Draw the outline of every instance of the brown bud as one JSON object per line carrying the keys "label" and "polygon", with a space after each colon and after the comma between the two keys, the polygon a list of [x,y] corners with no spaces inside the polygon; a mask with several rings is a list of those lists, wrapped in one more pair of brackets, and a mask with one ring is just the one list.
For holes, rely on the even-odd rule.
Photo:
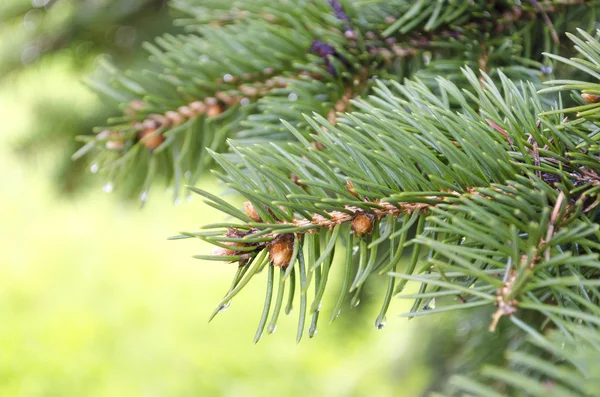
{"label": "brown bud", "polygon": [[244,207],[246,215],[256,222],[262,222],[262,220],[260,216],[257,212],[254,206],[251,202],[247,201],[244,203]]}
{"label": "brown bud", "polygon": [[360,198],[355,190],[355,187],[352,181],[348,180],[346,182],[346,186],[347,190],[353,197],[358,198]]}
{"label": "brown bud", "polygon": [[223,111],[222,107],[218,102],[217,104],[208,106],[206,113],[207,117],[214,117],[220,115]]}
{"label": "brown bud", "polygon": [[328,113],[327,119],[330,124],[335,125],[336,123],[337,118],[335,109],[331,109]]}
{"label": "brown bud", "polygon": [[161,134],[155,133],[156,130],[152,129],[145,129],[139,134],[140,142],[148,149],[152,151],[162,144],[164,141],[164,136]]}
{"label": "brown bud", "polygon": [[292,182],[301,187],[306,188],[307,186],[307,185],[301,182],[299,177],[296,174],[292,173],[290,175],[290,180],[291,178]]}
{"label": "brown bud", "polygon": [[142,124],[143,129],[148,130],[153,130],[159,127],[158,123],[156,121],[149,119],[147,119],[143,121]]}
{"label": "brown bud", "polygon": [[146,104],[143,102],[138,100],[134,100],[129,103],[130,107],[135,110],[142,110],[145,108]]}
{"label": "brown bud", "polygon": [[293,234],[284,234],[279,236],[269,244],[269,255],[271,263],[275,266],[285,268],[288,266],[292,258],[294,242]]}
{"label": "brown bud", "polygon": [[164,125],[168,125],[170,124],[170,120],[168,118],[161,114],[150,114],[148,117],[156,122],[161,126]]}
{"label": "brown bud", "polygon": [[189,106],[195,114],[201,114],[205,112],[206,110],[206,106],[203,102],[199,101],[194,101],[196,102],[192,102]]}
{"label": "brown bud", "polygon": [[216,105],[218,102],[217,98],[213,97],[207,97],[206,99],[205,97],[204,103],[208,106]]}
{"label": "brown bud", "polygon": [[[235,255],[235,251],[234,251],[230,249],[218,246],[215,246],[211,251],[211,255],[216,256],[231,256]],[[226,243],[224,244],[231,245],[227,243]]]}
{"label": "brown bud", "polygon": [[360,213],[356,215],[352,221],[352,229],[357,236],[362,236],[371,233],[373,226],[373,215],[364,213]]}
{"label": "brown bud", "polygon": [[583,98],[586,103],[590,104],[595,103],[599,103],[600,101],[600,95],[584,93],[582,93],[581,96]]}
{"label": "brown bud", "polygon": [[324,149],[324,148],[323,144],[317,141],[313,141],[312,143],[311,141],[311,146],[315,149],[320,151]]}
{"label": "brown bud", "polygon": [[350,98],[346,96],[343,96],[335,105],[335,111],[339,112],[343,112],[346,110],[346,106],[347,106],[350,100]]}
{"label": "brown bud", "polygon": [[256,96],[258,93],[258,89],[254,87],[247,85],[243,85],[238,88],[246,95],[251,96]]}
{"label": "brown bud", "polygon": [[233,97],[229,94],[225,92],[219,91],[215,93],[215,95],[218,99],[219,100],[227,105],[232,105],[238,101],[239,101],[239,99],[235,97]]}
{"label": "brown bud", "polygon": [[174,111],[167,111],[165,114],[166,118],[169,120],[172,125],[178,125],[182,123],[183,121],[183,116],[178,113]]}
{"label": "brown bud", "polygon": [[188,119],[192,117],[193,117],[193,113],[191,109],[187,106],[182,106],[178,108],[178,111],[180,115]]}
{"label": "brown bud", "polygon": [[97,135],[97,139],[102,140],[106,140],[105,147],[110,150],[119,150],[125,148],[125,142],[121,140],[109,140],[111,139],[118,138],[119,136],[118,132],[113,132],[109,130],[104,130]]}
{"label": "brown bud", "polygon": [[146,106],[144,102],[138,100],[134,100],[129,103],[129,106],[124,109],[124,113],[129,116],[134,116],[137,111],[139,111],[143,110]]}

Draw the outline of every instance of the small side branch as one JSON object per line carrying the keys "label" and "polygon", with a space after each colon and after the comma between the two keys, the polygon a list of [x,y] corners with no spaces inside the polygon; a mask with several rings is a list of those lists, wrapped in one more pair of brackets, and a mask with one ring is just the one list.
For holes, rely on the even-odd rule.
{"label": "small side branch", "polygon": [[[492,321],[489,327],[490,332],[494,332],[497,327],[499,320],[504,316],[511,316],[517,312],[518,302],[514,297],[523,286],[523,281],[529,277],[541,259],[539,253],[545,246],[544,257],[546,261],[550,260],[550,247],[548,243],[558,230],[558,222],[560,215],[564,216],[568,211],[561,211],[566,198],[565,193],[561,191],[558,196],[555,204],[551,213],[547,231],[545,237],[540,240],[537,246],[530,255],[522,255],[519,266],[520,269],[525,269],[525,271],[519,272],[513,268],[507,269],[504,282],[503,287],[497,290],[496,302],[497,308],[496,312],[492,316]],[[521,274],[521,280],[517,279],[519,274]]]}

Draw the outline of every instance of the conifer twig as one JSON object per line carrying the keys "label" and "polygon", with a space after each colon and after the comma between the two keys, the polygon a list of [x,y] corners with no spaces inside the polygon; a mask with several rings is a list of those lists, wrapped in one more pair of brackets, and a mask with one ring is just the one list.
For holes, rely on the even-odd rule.
{"label": "conifer twig", "polygon": [[524,280],[518,280],[519,273],[524,278],[529,278],[536,265],[541,259],[538,253],[542,246],[547,245],[543,255],[546,261],[550,261],[550,247],[548,244],[552,237],[558,230],[556,226],[563,203],[566,197],[562,190],[558,196],[555,204],[551,213],[549,222],[545,238],[541,239],[538,245],[533,252],[528,255],[522,255],[519,268],[527,270],[519,272],[514,268],[507,269],[503,286],[497,291],[496,302],[498,308],[492,316],[492,321],[489,327],[490,332],[494,332],[501,317],[514,315],[517,311],[518,301],[512,297],[517,293],[515,287],[517,284],[522,288],[524,284]]}

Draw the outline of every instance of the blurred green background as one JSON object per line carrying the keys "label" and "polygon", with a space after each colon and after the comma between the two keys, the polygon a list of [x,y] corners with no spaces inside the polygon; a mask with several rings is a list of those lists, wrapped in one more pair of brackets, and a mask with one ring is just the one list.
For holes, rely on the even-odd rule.
{"label": "blurred green background", "polygon": [[[107,38],[129,24],[116,19],[94,33],[104,39],[96,41],[74,29],[62,47],[50,48],[46,56],[14,62],[36,37],[67,29],[63,25],[30,27],[27,11],[49,2],[40,1],[2,0],[0,42],[2,73],[0,77],[0,324],[0,396],[335,396],[420,395],[431,382],[436,366],[414,359],[420,349],[413,342],[427,321],[405,319],[394,316],[409,309],[410,302],[393,301],[385,330],[373,327],[384,289],[371,287],[359,308],[345,310],[337,321],[330,325],[322,321],[317,337],[295,344],[297,311],[281,319],[278,331],[253,345],[252,340],[262,307],[266,277],[258,276],[227,310],[208,325],[208,317],[228,287],[235,266],[194,260],[191,256],[211,249],[199,241],[166,241],[181,230],[194,231],[199,225],[222,220],[222,216],[196,199],[173,206],[168,193],[155,188],[145,209],[102,191],[102,182],[88,175],[85,184],[90,186],[75,196],[64,193],[83,183],[81,169],[90,167],[84,161],[75,175],[69,159],[74,135],[88,133],[87,127],[107,111],[81,84],[82,75],[92,72],[96,56],[107,51],[119,62],[130,63]],[[207,176],[203,187],[218,193],[223,189]],[[82,8],[112,3],[80,1]],[[16,42],[20,29],[34,38]],[[164,14],[164,9],[142,9],[151,15]],[[74,10],[78,2],[70,2],[65,15]],[[327,293],[336,294],[334,281]],[[45,16],[55,11],[42,9]]]}
{"label": "blurred green background", "polygon": [[[282,319],[278,330],[254,346],[252,340],[264,297],[265,277],[257,277],[227,310],[208,325],[207,318],[229,284],[235,266],[194,260],[191,256],[211,249],[199,241],[166,241],[168,235],[197,228],[199,224],[218,221],[223,216],[197,200],[173,206],[169,194],[156,190],[144,210],[102,191],[100,181],[84,193],[71,198],[58,193],[49,175],[49,167],[66,153],[58,150],[24,158],[13,150],[13,142],[43,121],[32,109],[37,97],[42,95],[53,101],[73,101],[79,105],[72,111],[83,112],[95,106],[94,98],[80,85],[78,72],[70,71],[63,59],[54,59],[35,66],[3,84],[0,94],[0,117],[3,121],[0,150],[1,187],[0,204],[0,252],[0,396],[217,396],[328,395],[332,396],[391,395],[416,396],[425,383],[426,371],[417,371],[418,376],[402,377],[396,362],[407,348],[406,341],[418,323],[393,316],[407,309],[394,301],[386,329],[378,330],[373,326],[380,298],[345,312],[331,325],[322,322],[318,336],[295,343],[296,312]],[[207,177],[205,185],[218,192],[220,187]]]}

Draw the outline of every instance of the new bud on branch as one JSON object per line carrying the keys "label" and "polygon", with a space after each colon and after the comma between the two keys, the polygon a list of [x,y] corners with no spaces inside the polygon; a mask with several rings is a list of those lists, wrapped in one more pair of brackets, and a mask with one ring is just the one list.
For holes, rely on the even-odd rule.
{"label": "new bud on branch", "polygon": [[285,268],[288,266],[292,258],[293,253],[294,241],[294,234],[281,234],[274,240],[269,244],[269,256],[271,263],[275,266]]}
{"label": "new bud on branch", "polygon": [[97,135],[97,140],[106,140],[105,145],[107,149],[112,150],[120,150],[125,148],[125,141],[121,140],[118,132],[113,132],[108,130],[104,130]]}
{"label": "new bud on branch", "polygon": [[[230,249],[218,246],[215,246],[211,251],[211,255],[218,256],[230,256],[235,255],[235,251],[232,249]],[[228,245],[232,245],[234,244],[230,242],[226,242],[223,244]]]}
{"label": "new bud on branch", "polygon": [[153,129],[145,129],[139,133],[139,138],[141,143],[150,151],[154,150],[164,142],[164,136],[160,133]]}
{"label": "new bud on branch", "polygon": [[582,97],[586,104],[587,103],[596,103],[600,102],[600,95],[592,94],[581,94],[581,99]]}
{"label": "new bud on branch", "polygon": [[253,204],[249,201],[245,201],[247,202],[244,202],[244,208],[246,215],[254,221],[257,222],[262,222],[262,220],[256,209]]}
{"label": "new bud on branch", "polygon": [[357,236],[362,236],[371,233],[373,226],[373,218],[374,218],[372,214],[362,213],[358,213],[352,221],[352,229]]}
{"label": "new bud on branch", "polygon": [[586,93],[582,93],[581,96],[584,101],[589,104],[595,103],[599,103],[600,101],[600,95]]}

